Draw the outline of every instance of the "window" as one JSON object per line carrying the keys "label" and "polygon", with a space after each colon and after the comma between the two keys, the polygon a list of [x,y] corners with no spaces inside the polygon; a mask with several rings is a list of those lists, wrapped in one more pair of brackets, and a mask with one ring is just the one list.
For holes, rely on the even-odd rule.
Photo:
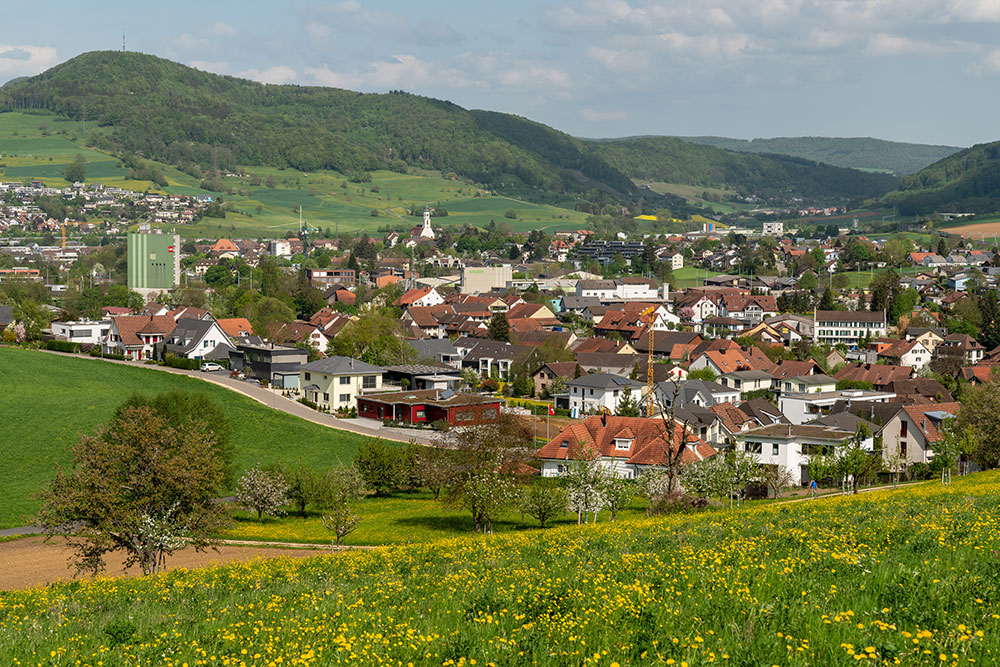
{"label": "window", "polygon": [[775,444],[772,444],[772,455],[776,456],[779,455],[779,446],[777,443],[773,443]]}
{"label": "window", "polygon": [[379,419],[383,419],[384,417],[384,408],[383,406],[379,406],[378,411]]}
{"label": "window", "polygon": [[416,418],[420,419],[425,418],[425,410],[421,409],[416,411]]}
{"label": "window", "polygon": [[351,395],[349,394],[340,394],[339,397],[339,402],[342,403],[349,403],[351,399]]}
{"label": "window", "polygon": [[306,381],[309,381],[311,379],[311,375],[309,372],[305,372],[304,377]]}
{"label": "window", "polygon": [[323,398],[324,402],[329,402],[329,393],[323,393]]}
{"label": "window", "polygon": [[905,420],[901,420],[900,437],[903,438],[907,437],[908,433],[908,422]]}
{"label": "window", "polygon": [[560,445],[560,448],[568,448],[568,444],[569,444],[568,440],[563,440]]}
{"label": "window", "polygon": [[341,376],[339,379],[339,384],[342,385],[349,385],[351,381],[351,377],[347,376]]}
{"label": "window", "polygon": [[371,389],[376,388],[377,376],[372,375],[363,377],[362,386],[365,389]]}
{"label": "window", "polygon": [[615,438],[615,447],[616,451],[628,451],[631,447],[632,440],[628,439],[619,439]]}

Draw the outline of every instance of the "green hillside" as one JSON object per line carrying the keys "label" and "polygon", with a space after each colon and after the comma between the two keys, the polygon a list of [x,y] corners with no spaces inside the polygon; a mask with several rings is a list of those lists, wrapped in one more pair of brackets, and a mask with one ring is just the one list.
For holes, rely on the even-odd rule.
{"label": "green hillside", "polygon": [[836,193],[841,197],[862,198],[879,196],[895,186],[897,180],[890,175],[868,173],[813,162],[800,158],[775,155],[766,156],[732,152],[708,146],[702,146],[672,137],[639,137],[635,138],[597,141],[592,144],[595,152],[607,162],[637,180],[687,184],[719,188],[730,186],[740,191],[767,194],[798,194],[806,197],[819,198]]}
{"label": "green hillside", "polygon": [[[269,85],[207,73],[156,57],[136,53],[94,52],[78,56],[39,75],[0,87],[0,110],[44,110],[101,127],[86,138],[107,153],[137,153],[198,176],[211,169],[231,170],[239,165],[293,168],[308,173],[326,170],[350,176],[377,170],[404,172],[413,167],[450,173],[519,199],[570,206],[579,198],[623,203],[656,200],[658,196],[633,185],[636,177],[692,185],[723,184],[742,192],[756,191],[778,177],[774,187],[805,196],[852,198],[881,194],[895,186],[887,177],[840,170],[784,158],[754,158],[690,144],[658,144],[649,156],[642,145],[584,141],[521,117],[485,111],[469,111],[450,103],[404,93],[364,94],[331,88]],[[663,196],[662,203],[681,205],[681,199]],[[640,175],[669,171],[669,178]]]}
{"label": "green hillside", "polygon": [[134,392],[158,393],[169,391],[201,392],[211,397],[229,417],[238,470],[259,463],[266,465],[279,460],[303,462],[321,468],[352,460],[364,437],[356,434],[330,429],[270,408],[230,390],[191,377],[82,358],[0,347],[0,382],[9,389],[0,403],[0,422],[3,426],[5,464],[0,469],[0,528],[22,525],[38,509],[32,495],[52,478],[55,463],[66,467],[71,461],[69,447],[83,434],[93,433],[98,426],[108,421],[119,404]]}
{"label": "green hillside", "polygon": [[896,142],[872,138],[786,137],[747,140],[713,136],[680,137],[685,141],[712,146],[728,150],[748,153],[785,155],[847,168],[884,171],[902,175],[913,173],[962,149],[957,147]]}
{"label": "green hillside", "polygon": [[898,190],[884,197],[886,203],[898,206],[899,211],[905,215],[919,215],[937,212],[962,212],[982,214],[1000,211],[1000,141],[974,146],[939,161],[916,173],[902,179]]}
{"label": "green hillside", "polygon": [[75,582],[0,594],[0,662],[12,665],[324,665],[351,664],[476,666],[728,666],[991,665],[1000,649],[1000,565],[995,555],[1000,546],[1000,481],[994,471],[957,479],[952,488],[933,483],[857,496],[606,523],[478,537],[304,559],[275,559],[139,578]]}

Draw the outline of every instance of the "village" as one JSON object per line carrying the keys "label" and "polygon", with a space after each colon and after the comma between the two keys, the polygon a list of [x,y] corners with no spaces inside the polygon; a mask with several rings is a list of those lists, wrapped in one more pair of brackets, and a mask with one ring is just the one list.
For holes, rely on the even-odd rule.
{"label": "village", "polygon": [[[778,223],[765,223],[764,233],[716,229],[710,222],[687,234],[599,239],[589,230],[508,239],[509,252],[460,253],[440,245],[428,211],[407,236],[392,232],[380,242],[298,237],[260,241],[223,239],[207,244],[187,242],[145,224],[128,235],[130,305],[101,305],[98,317],[66,321],[52,305],[52,322],[37,333],[41,342],[101,357],[200,369],[250,383],[342,420],[345,426],[430,442],[424,432],[479,426],[506,412],[530,421],[536,438],[536,475],[563,476],[577,457],[595,458],[619,476],[633,478],[664,464],[663,427],[652,428],[669,417],[686,433],[684,461],[697,461],[734,448],[753,455],[759,465],[781,470],[791,487],[810,485],[809,462],[815,452],[830,452],[864,432],[863,449],[883,461],[869,481],[928,475],[946,422],[959,415],[961,387],[989,380],[1000,355],[985,308],[1000,271],[992,251],[941,242],[925,251],[896,239],[872,241],[848,228],[822,239],[797,238]],[[263,263],[299,281],[313,296],[298,317],[215,317],[212,293],[259,271]],[[357,344],[358,331],[376,329],[387,312],[393,326],[372,336],[391,339],[378,355]],[[42,280],[41,268],[3,268],[4,281]],[[674,273],[693,264],[705,273],[693,285],[677,288]],[[181,282],[207,295],[196,306],[183,304]],[[0,327],[17,328],[12,306],[0,306]],[[0,247],[1,256],[29,257],[11,245]],[[78,260],[77,253],[51,258],[66,265]]]}

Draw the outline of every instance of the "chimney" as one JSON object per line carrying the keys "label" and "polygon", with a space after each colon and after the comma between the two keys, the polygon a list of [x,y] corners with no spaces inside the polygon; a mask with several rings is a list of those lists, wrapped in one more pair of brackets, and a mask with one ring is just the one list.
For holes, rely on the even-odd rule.
{"label": "chimney", "polygon": [[787,424],[787,435],[790,439],[791,436],[791,423]]}
{"label": "chimney", "polygon": [[606,427],[607,425],[607,413],[603,412],[602,411],[601,418],[602,426]]}

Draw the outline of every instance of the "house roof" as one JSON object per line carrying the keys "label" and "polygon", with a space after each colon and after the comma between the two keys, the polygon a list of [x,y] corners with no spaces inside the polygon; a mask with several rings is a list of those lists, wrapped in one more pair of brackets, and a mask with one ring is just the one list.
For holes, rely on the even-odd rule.
{"label": "house roof", "polygon": [[626,346],[626,343],[606,338],[595,337],[585,339],[581,339],[574,344],[572,349],[576,354],[599,353],[617,353]]}
{"label": "house roof", "polygon": [[252,326],[246,318],[224,318],[216,321],[227,335],[234,338],[254,333]]}
{"label": "house roof", "polygon": [[375,373],[383,373],[384,369],[352,358],[340,356],[331,356],[301,365],[299,370],[323,373],[334,375],[355,375]]}
{"label": "house roof", "polygon": [[441,355],[449,355],[453,356],[459,354],[456,348],[448,338],[444,339],[406,340],[407,344],[416,351],[418,355],[434,358]]}
{"label": "house roof", "polygon": [[837,311],[815,310],[815,321],[820,322],[830,322],[839,321],[846,322],[885,323],[885,313],[882,311]]}
{"label": "house roof", "polygon": [[[571,378],[575,375],[578,364],[575,362],[549,362],[544,364],[536,370],[534,374],[536,374],[547,368],[551,374],[557,377],[566,378]],[[580,367],[581,377],[588,374],[584,368]]]}
{"label": "house roof", "polygon": [[903,406],[903,411],[915,425],[929,444],[935,442],[943,438],[940,429],[944,417],[957,416],[962,405],[957,402]]}
{"label": "house roof", "polygon": [[410,305],[419,300],[430,293],[433,288],[427,287],[421,287],[408,290],[400,297],[395,301],[393,305],[400,306],[405,306]]}
{"label": "house roof", "polygon": [[742,410],[735,403],[729,402],[724,402],[708,407],[708,410],[717,416],[728,431],[734,434],[743,430],[745,426],[752,427],[760,424],[753,416]]}
{"label": "house roof", "polygon": [[[665,450],[668,446],[675,452],[684,442],[685,449],[681,456],[681,463],[685,465],[714,456],[716,450],[689,432],[685,438],[682,425],[674,423],[672,430],[660,419],[636,417],[592,416],[585,420],[572,423],[535,453],[536,458],[555,460],[581,460],[591,452],[606,457],[614,457],[635,465],[665,465]],[[629,441],[628,449],[617,449],[615,439]]]}
{"label": "house roof", "polygon": [[[196,348],[201,341],[216,324],[215,320],[207,320],[183,318],[178,320],[169,337],[171,343],[166,346],[169,351],[177,351],[186,355]],[[228,349],[233,349],[228,340],[216,345],[222,345]],[[228,357],[228,352],[223,356]],[[172,341],[181,341],[176,343]]]}
{"label": "house roof", "polygon": [[805,423],[808,425],[827,426],[850,432],[856,432],[859,425],[863,425],[868,429],[870,433],[876,433],[881,429],[878,425],[850,412],[846,412],[832,413]]}
{"label": "house roof", "polygon": [[582,368],[591,369],[631,369],[635,364],[640,355],[608,353],[580,353],[576,355],[577,362]]}
{"label": "house roof", "polygon": [[887,385],[887,390],[897,394],[898,398],[903,399],[903,402],[925,402],[917,399],[936,400],[939,396],[942,402],[952,402],[953,398],[949,391],[938,381],[932,378],[914,378],[905,380],[896,380]]}
{"label": "house roof", "polygon": [[497,341],[486,339],[476,339],[476,344],[471,347],[463,359],[463,362],[477,362],[482,358],[513,360],[531,352],[535,348],[517,345],[501,341]]}
{"label": "house roof", "polygon": [[439,389],[391,392],[364,395],[360,400],[368,400],[386,404],[431,405],[446,407],[451,407],[469,405],[496,404],[500,402],[500,399]]}
{"label": "house roof", "polygon": [[780,410],[768,400],[762,397],[758,397],[747,401],[743,401],[740,405],[740,409],[744,412],[753,417],[760,423],[764,425],[774,423],[790,423]]}
{"label": "house roof", "polygon": [[227,239],[219,239],[211,248],[210,252],[216,253],[231,252],[239,252],[239,248],[231,241]]}
{"label": "house roof", "polygon": [[166,336],[172,332],[176,323],[171,315],[124,315],[122,316],[113,316],[111,319],[121,339],[122,344],[126,346],[139,346],[145,343],[139,338],[139,334],[162,334]]}
{"label": "house roof", "polygon": [[847,365],[835,374],[836,380],[869,381],[876,387],[885,386],[896,380],[909,379],[912,373],[912,368],[908,366],[900,366],[884,364],[864,364],[859,363]]}
{"label": "house roof", "polygon": [[829,426],[813,425],[795,425],[789,424],[772,424],[755,428],[741,434],[744,439],[791,440],[817,440],[831,442],[841,442],[850,437],[854,433]]}

